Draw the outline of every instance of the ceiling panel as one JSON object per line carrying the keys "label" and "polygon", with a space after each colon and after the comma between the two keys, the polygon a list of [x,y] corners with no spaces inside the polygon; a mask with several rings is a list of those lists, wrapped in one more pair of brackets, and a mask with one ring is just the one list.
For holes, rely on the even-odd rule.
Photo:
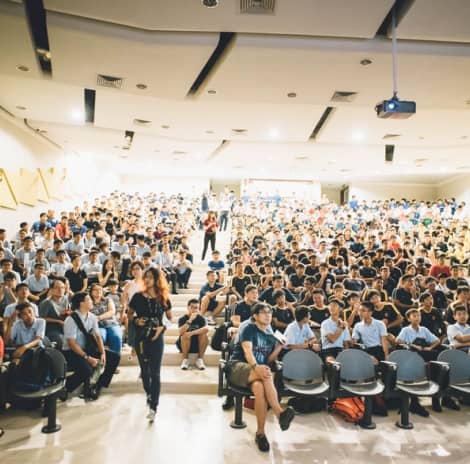
{"label": "ceiling panel", "polygon": [[[0,61],[0,73],[16,75],[21,75],[26,74],[30,77],[39,77],[38,65],[33,49],[28,26],[26,20],[23,6],[6,2],[0,2],[0,51],[2,58]],[[15,68],[19,65],[25,66],[29,68],[29,72],[20,72]]]}
{"label": "ceiling panel", "polygon": [[[211,33],[201,34],[137,31],[125,27],[54,14],[48,14],[48,25],[54,80],[95,88],[97,84],[96,79],[97,74],[102,74],[120,77],[124,79],[122,90],[140,95],[163,96],[167,98],[184,98],[200,71],[207,61],[217,44],[219,34]],[[135,87],[140,83],[147,85],[147,90],[140,90]]]}
{"label": "ceiling panel", "polygon": [[74,0],[45,0],[45,6],[48,10],[97,19],[149,30],[208,31],[223,31],[259,33],[372,38],[393,4],[393,0],[330,0],[276,0],[275,13],[266,15],[252,14],[240,14],[239,0],[221,0],[218,8],[208,9],[203,7],[200,0],[140,0],[132,2],[125,0],[82,0],[78,2]]}
{"label": "ceiling panel", "polygon": [[[202,139],[215,140],[232,139],[302,141],[307,140],[324,109],[322,106],[306,105],[251,104],[229,101],[218,102],[178,101],[138,97],[122,94],[117,98],[115,92],[100,90],[97,94],[96,103],[95,124],[102,127],[125,129],[133,128],[133,119],[138,118],[152,121],[152,126],[148,129],[137,129],[141,131],[167,137],[193,140]],[[231,129],[247,129],[246,135],[234,135]],[[168,130],[161,127],[169,126]],[[207,135],[207,131],[214,132]]]}
{"label": "ceiling panel", "polygon": [[[374,106],[379,100],[389,98],[392,93],[392,67],[391,44],[389,40],[358,41],[331,39],[264,37],[251,35],[238,37],[233,48],[206,86],[200,98],[207,101],[234,100],[291,104],[296,103],[328,105],[335,90],[359,92],[353,104]],[[420,107],[451,108],[464,108],[466,101],[470,99],[470,48],[458,45],[411,43],[400,42],[398,49],[398,73],[399,95],[404,99],[415,99]],[[367,57],[373,61],[369,66],[362,66],[359,61]],[[290,91],[298,94],[295,99],[287,98]],[[217,92],[209,95],[208,90]],[[424,77],[417,79],[417,75]]]}
{"label": "ceiling panel", "polygon": [[402,39],[424,40],[431,41],[470,42],[470,2],[467,0],[415,0],[410,9],[401,21],[397,30],[397,36]]}

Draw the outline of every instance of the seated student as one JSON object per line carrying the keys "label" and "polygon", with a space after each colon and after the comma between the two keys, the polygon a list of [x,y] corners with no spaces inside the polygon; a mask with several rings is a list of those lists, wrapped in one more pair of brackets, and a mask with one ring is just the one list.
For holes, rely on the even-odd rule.
{"label": "seated student", "polygon": [[330,313],[328,307],[324,303],[324,294],[323,290],[316,288],[312,292],[313,305],[309,306],[310,311],[311,327],[320,327],[321,323],[329,317]]}
{"label": "seated student", "polygon": [[[407,345],[413,350],[418,352],[426,362],[436,359],[439,352],[437,349],[440,344],[440,339],[430,332],[427,328],[420,325],[421,319],[421,312],[416,308],[412,308],[407,311],[406,316],[410,324],[402,329],[396,340],[399,345]],[[428,417],[429,413],[420,404],[418,398],[412,397],[410,404],[410,411],[424,417]],[[440,404],[438,397],[433,397],[432,402],[432,406],[435,411],[441,411]],[[444,397],[443,404],[450,408],[453,401],[450,397]]]}
{"label": "seated student", "polygon": [[349,347],[351,338],[347,323],[340,319],[340,315],[343,303],[338,300],[332,300],[328,306],[330,317],[321,323],[321,341],[322,349],[320,354],[325,362],[332,362],[343,349]]}
{"label": "seated student", "polygon": [[384,288],[384,282],[382,277],[378,276],[373,280],[372,285],[370,288],[366,288],[362,293],[361,298],[362,301],[369,301],[368,295],[370,291],[376,291],[379,293],[381,301],[385,302],[389,300],[387,292]]}
{"label": "seated student", "polygon": [[305,289],[304,283],[305,277],[305,265],[301,263],[297,263],[295,267],[295,272],[289,276],[289,280],[287,286],[288,289],[293,293],[295,297],[298,297],[301,292]]}
{"label": "seated student", "polygon": [[49,277],[51,279],[56,279],[65,277],[65,274],[67,270],[71,269],[71,264],[66,261],[66,254],[64,250],[59,250],[57,253],[57,261],[52,264],[51,267]]}
{"label": "seated student", "polygon": [[284,291],[282,290],[277,290],[273,293],[273,297],[275,301],[275,305],[273,306],[272,325],[275,330],[278,330],[283,333],[289,324],[294,321],[294,310],[290,308],[287,304]]}
{"label": "seated student", "polygon": [[[380,294],[375,290],[371,290],[368,294],[368,299],[373,305],[373,317],[384,322],[388,333],[394,336],[398,335],[404,320],[402,316],[392,303],[388,302],[383,302],[380,298]],[[394,337],[389,337],[392,342]]]}
{"label": "seated student", "polygon": [[442,312],[433,306],[433,297],[429,292],[425,292],[420,295],[419,300],[420,304],[419,309],[421,313],[421,325],[429,330],[434,335],[442,340],[446,333],[446,327],[442,316]]}
{"label": "seated student", "polygon": [[359,310],[361,321],[356,324],[353,329],[352,338],[355,342],[364,345],[366,352],[375,358],[376,362],[385,360],[388,356],[388,349],[387,330],[385,324],[381,321],[373,317],[374,310],[374,306],[371,302],[365,301],[367,302],[361,302]]}
{"label": "seated student", "polygon": [[[78,292],[73,295],[72,300],[72,308],[77,316],[68,316],[64,323],[64,340],[63,351],[69,367],[75,372],[67,378],[66,385],[67,392],[71,392],[84,383],[84,396],[85,400],[96,400],[102,387],[108,387],[111,381],[120,360],[119,354],[109,350],[105,350],[99,331],[97,317],[89,311],[91,311],[93,304],[90,296],[83,292]],[[86,340],[85,336],[79,328],[74,318],[78,316],[86,331],[94,335],[100,353],[86,353]],[[90,378],[100,362],[105,366],[104,371],[101,375],[94,389],[90,388]]]}
{"label": "seated student", "polygon": [[437,279],[431,277],[427,277],[424,282],[426,287],[426,291],[433,296],[434,304],[433,304],[437,309],[442,311],[446,310],[448,305],[448,301],[446,295],[441,291],[437,289]]}
{"label": "seated student", "polygon": [[392,294],[392,301],[395,306],[399,311],[404,318],[407,311],[409,309],[418,307],[418,304],[416,300],[416,290],[414,280],[414,275],[407,273],[409,274],[404,274],[400,281],[398,286]]}
{"label": "seated student", "polygon": [[0,316],[2,316],[8,306],[12,304],[17,302],[17,297],[15,294],[15,290],[17,283],[15,273],[9,272],[5,274],[3,283],[0,283]]}
{"label": "seated student", "polygon": [[350,270],[349,269],[344,263],[344,259],[342,256],[338,256],[336,260],[336,266],[331,269],[332,272],[335,276],[336,281],[339,282],[343,281],[345,278],[349,277]]}
{"label": "seated student", "polygon": [[373,281],[377,274],[376,270],[371,264],[371,258],[369,255],[365,255],[362,260],[362,265],[359,270],[359,274],[361,278],[363,278],[366,283],[366,284],[371,285]]}
{"label": "seated student", "polygon": [[468,314],[467,309],[463,306],[455,306],[453,313],[456,322],[447,326],[447,335],[449,342],[454,348],[462,350],[468,352],[470,348],[470,325],[467,324],[468,318]]}
{"label": "seated student", "polygon": [[98,259],[98,252],[96,249],[92,249],[88,255],[88,262],[81,267],[86,274],[88,281],[89,286],[94,283],[98,283],[99,275],[102,270],[102,266]]}
{"label": "seated student", "polygon": [[117,280],[111,279],[108,282],[106,297],[112,300],[114,304],[115,310],[115,316],[117,320],[122,322],[123,315],[123,311],[122,294],[119,289],[119,284]]}
{"label": "seated student", "polygon": [[355,292],[360,293],[367,287],[366,282],[360,277],[359,272],[359,267],[356,263],[350,266],[350,277],[348,277],[343,280],[343,284],[346,290]]}
{"label": "seated student", "polygon": [[44,320],[35,316],[33,308],[30,303],[22,303],[17,306],[18,319],[11,317],[8,322],[7,329],[5,335],[5,341],[6,345],[13,345],[17,348],[13,354],[13,363],[18,364],[20,359],[27,350],[38,346],[42,346],[45,335],[46,324]]}
{"label": "seated student", "polygon": [[230,289],[231,293],[235,295],[238,301],[242,300],[245,294],[245,290],[248,285],[252,284],[251,277],[245,275],[243,267],[243,263],[240,261],[236,261],[234,269],[234,274],[231,281],[231,285]]}
{"label": "seated student", "polygon": [[4,283],[5,278],[6,274],[13,274],[16,280],[16,284],[21,282],[21,277],[19,273],[13,270],[13,260],[5,258],[0,260],[0,283]]}
{"label": "seated student", "polygon": [[309,306],[313,305],[314,304],[313,297],[312,295],[315,288],[314,289],[314,284],[315,282],[313,277],[311,276],[306,276],[304,282],[305,289],[299,294],[298,299],[298,305]]}
{"label": "seated student", "polygon": [[122,343],[122,330],[119,322],[116,316],[116,311],[113,300],[108,296],[104,296],[103,287],[95,282],[90,288],[90,295],[93,305],[91,311],[98,321],[99,331],[104,344],[108,346],[113,351],[117,353],[121,353]]}
{"label": "seated student", "polygon": [[[199,299],[201,306],[201,315],[207,318],[208,325],[215,325],[214,318],[224,309],[226,302],[226,296],[229,291],[229,287],[216,282],[217,276],[214,271],[209,271],[206,273],[207,283],[200,288]],[[218,295],[224,295],[223,299],[217,299]],[[211,312],[212,314],[206,317],[206,312]]]}
{"label": "seated student", "polygon": [[274,266],[269,257],[267,257],[266,262],[263,266],[259,268],[260,276],[259,287],[264,290],[265,289],[271,286],[272,286],[272,282],[274,274]]}
{"label": "seated student", "polygon": [[313,333],[309,325],[309,309],[305,306],[298,306],[295,311],[295,321],[291,322],[287,327],[284,334],[287,339],[287,348],[291,350],[294,349],[311,349],[318,352],[320,351],[321,347]]}
{"label": "seated student", "polygon": [[342,312],[342,318],[348,325],[351,332],[354,327],[356,323],[360,322],[360,316],[359,312],[360,302],[360,297],[358,293],[354,292],[349,292],[346,298],[346,306]]}
{"label": "seated student", "polygon": [[314,276],[315,282],[315,287],[323,290],[323,291],[327,297],[332,293],[332,288],[336,280],[334,274],[330,273],[328,267],[327,263],[321,263],[319,266],[319,272]]}
{"label": "seated student", "polygon": [[21,283],[16,286],[15,293],[16,297],[16,301],[6,306],[3,316],[3,333],[6,333],[6,329],[8,321],[12,317],[16,319],[17,315],[17,308],[16,310],[18,304],[29,303],[33,309],[35,317],[39,317],[39,313],[38,308],[35,304],[29,301],[30,292],[28,287],[25,283]]}
{"label": "seated student", "polygon": [[334,284],[332,289],[332,293],[328,299],[328,301],[335,299],[342,301],[344,306],[346,306],[346,299],[347,297],[345,291],[344,285],[338,282]]}
{"label": "seated student", "polygon": [[56,343],[56,348],[60,350],[62,349],[63,341],[63,329],[64,321],[69,314],[70,316],[70,304],[68,296],[65,294],[66,286],[63,280],[57,279],[53,281],[50,291],[50,296],[39,304],[39,314],[46,322],[46,334],[50,341]]}
{"label": "seated student", "polygon": [[468,313],[470,310],[470,288],[467,286],[459,286],[456,291],[456,295],[455,300],[449,306],[447,310],[446,319],[447,324],[454,324],[456,320],[454,316],[455,308],[459,306],[464,306]]}
{"label": "seated student", "polygon": [[282,289],[285,292],[286,300],[289,306],[293,308],[296,301],[295,297],[289,289],[283,287],[283,278],[280,274],[273,275],[273,283],[272,287],[270,287],[262,291],[258,299],[262,302],[266,302],[272,307],[275,303],[273,296],[274,291]]}
{"label": "seated student", "polygon": [[47,297],[47,294],[49,290],[49,280],[45,273],[44,266],[40,263],[36,263],[34,269],[34,273],[28,277],[24,281],[28,286],[30,290],[31,294],[29,298],[36,303],[38,303]]}
{"label": "seated student", "polygon": [[231,322],[234,328],[239,328],[241,323],[251,318],[251,310],[253,306],[257,301],[258,297],[258,290],[255,285],[249,284],[245,289],[245,295],[243,301],[236,304],[235,308],[231,317]]}
{"label": "seated student", "polygon": [[174,261],[174,265],[173,268],[176,274],[176,278],[178,283],[179,288],[183,288],[187,289],[189,281],[192,271],[191,262],[187,259],[185,250],[180,250],[178,253],[178,259]]}
{"label": "seated student", "polygon": [[252,322],[246,320],[238,334],[232,354],[230,358],[228,376],[230,383],[243,388],[250,388],[255,397],[255,412],[257,423],[257,428],[255,440],[260,451],[269,452],[270,445],[265,433],[265,427],[267,408],[268,404],[278,419],[281,430],[287,430],[295,415],[294,410],[290,407],[282,410],[278,400],[278,396],[269,364],[276,360],[282,348],[281,344],[273,337],[271,327],[272,313],[268,305],[264,303],[256,303],[252,309]]}
{"label": "seated student", "polygon": [[226,274],[225,263],[224,261],[220,259],[220,252],[216,250],[215,249],[212,253],[212,258],[213,259],[208,262],[208,266],[211,271],[215,271],[217,275],[217,281],[222,284],[225,282]]}
{"label": "seated student", "polygon": [[190,299],[187,304],[188,314],[183,316],[178,320],[179,336],[176,342],[176,346],[182,354],[181,370],[186,370],[189,368],[188,353],[198,353],[198,357],[196,361],[196,367],[200,370],[205,370],[204,357],[208,344],[208,329],[205,318],[200,314],[199,307],[199,303],[197,299]]}

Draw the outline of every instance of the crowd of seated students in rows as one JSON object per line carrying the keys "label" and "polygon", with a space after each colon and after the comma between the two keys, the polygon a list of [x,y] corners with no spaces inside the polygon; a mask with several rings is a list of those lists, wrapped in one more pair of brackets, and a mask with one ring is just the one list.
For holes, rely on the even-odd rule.
{"label": "crowd of seated students in rows", "polygon": [[[257,302],[267,302],[272,309],[272,329],[285,333],[288,347],[313,349],[327,362],[334,359],[341,350],[352,346],[366,349],[377,361],[385,359],[390,351],[405,346],[417,351],[427,361],[435,359],[444,345],[467,351],[470,346],[470,327],[467,323],[470,300],[468,272],[470,252],[469,216],[465,213],[465,205],[446,200],[432,203],[409,202],[405,200],[367,203],[353,200],[342,207],[332,204],[309,207],[294,200],[278,203],[257,198],[249,200],[234,213],[232,246],[227,260],[230,276],[225,283],[217,283],[217,272],[209,271],[207,284],[201,289],[202,313],[213,311],[209,320],[228,304],[231,323],[235,330],[253,322],[251,311]],[[410,409],[425,416],[429,413],[414,400]],[[443,402],[445,406],[456,409],[459,405],[446,396]],[[441,410],[441,405],[433,401],[434,410]],[[266,211],[262,220],[255,212]],[[233,406],[230,397],[226,406]]]}
{"label": "crowd of seated students in rows", "polygon": [[[147,269],[157,268],[165,275],[173,293],[188,285],[192,269],[192,257],[188,244],[189,235],[198,227],[198,201],[177,196],[168,197],[153,194],[145,196],[114,193],[108,197],[97,199],[91,204],[85,202],[70,212],[61,212],[57,220],[52,210],[40,215],[39,219],[31,224],[27,222],[21,223],[18,232],[9,238],[5,229],[0,229],[0,336],[11,349],[13,364],[17,364],[28,349],[44,345],[50,345],[62,350],[74,375],[67,379],[67,390],[72,391],[89,377],[103,355],[107,361],[101,386],[107,386],[118,365],[123,342],[127,336],[127,309],[133,295],[145,289],[144,274]],[[95,359],[79,359],[73,354],[83,352],[71,338],[83,346],[84,340],[71,316],[73,311],[93,315],[85,320],[87,330],[94,329],[101,335],[100,355]],[[88,392],[89,399],[98,394]]]}

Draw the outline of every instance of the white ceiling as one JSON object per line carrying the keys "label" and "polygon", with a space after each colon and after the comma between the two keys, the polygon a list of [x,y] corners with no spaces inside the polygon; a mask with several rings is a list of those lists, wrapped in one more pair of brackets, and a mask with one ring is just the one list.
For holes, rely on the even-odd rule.
{"label": "white ceiling", "polygon": [[[239,15],[236,0],[221,0],[221,5],[211,11],[202,7],[199,0],[79,1],[45,0],[53,74],[52,78],[44,77],[38,68],[22,6],[14,2],[0,2],[0,105],[19,118],[25,118],[68,152],[83,153],[110,161],[115,169],[127,172],[229,177],[313,178],[334,183],[365,178],[434,182],[469,169],[470,159],[470,47],[469,42],[468,1],[416,1],[402,20],[398,30],[399,40],[399,97],[417,101],[418,114],[407,120],[380,120],[374,115],[374,104],[392,94],[391,42],[375,34],[394,1],[389,0],[325,1],[315,0],[277,1],[275,15]],[[216,47],[220,31],[240,31],[228,52],[194,98],[185,95]],[[96,88],[95,124],[83,123],[83,88]],[[96,86],[97,72],[124,78],[121,90]],[[314,142],[309,137],[327,105],[336,108]],[[334,103],[329,100],[335,90],[359,92],[352,103]],[[384,163],[384,143],[396,144],[394,165]],[[125,129],[136,131],[131,149],[123,151]],[[149,127],[134,126],[134,118],[152,121]],[[383,140],[384,134],[401,134],[397,139]],[[16,65],[29,66],[30,72],[18,72]],[[360,66],[362,58],[372,59],[372,65]],[[147,90],[136,89],[138,83],[147,84]],[[241,136],[232,129],[247,129]],[[288,92],[296,92],[296,98],[288,98]]]}

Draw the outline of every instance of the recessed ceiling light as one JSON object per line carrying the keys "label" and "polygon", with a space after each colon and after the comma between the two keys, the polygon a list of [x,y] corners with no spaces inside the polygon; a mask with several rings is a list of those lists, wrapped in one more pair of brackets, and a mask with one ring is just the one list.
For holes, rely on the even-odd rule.
{"label": "recessed ceiling light", "polygon": [[466,139],[469,137],[465,135],[460,137],[462,138],[460,139]]}
{"label": "recessed ceiling light", "polygon": [[22,65],[18,65],[17,64],[16,69],[23,72],[29,72],[30,70],[30,68],[26,66]]}
{"label": "recessed ceiling light", "polygon": [[208,94],[213,95],[217,93],[216,90],[210,89],[209,91],[208,89]]}
{"label": "recessed ceiling light", "polygon": [[218,6],[219,4],[219,0],[201,0],[203,6],[207,8],[214,8]]}
{"label": "recessed ceiling light", "polygon": [[21,111],[28,109],[24,106],[18,105],[15,107],[19,110],[23,110]]}
{"label": "recessed ceiling light", "polygon": [[368,58],[365,58],[360,61],[360,64],[364,66],[368,66],[368,65],[372,64],[372,60]]}
{"label": "recessed ceiling light", "polygon": [[121,147],[117,145],[113,145],[115,146],[112,148],[117,149],[119,149]]}
{"label": "recessed ceiling light", "polygon": [[424,140],[424,138],[425,137],[421,136],[420,135],[419,140]]}
{"label": "recessed ceiling light", "polygon": [[141,89],[139,90],[143,90],[147,89],[147,85],[142,83],[138,83],[137,85],[136,83],[136,88]]}
{"label": "recessed ceiling light", "polygon": [[294,98],[298,95],[294,92],[290,92],[286,95],[290,98]]}
{"label": "recessed ceiling light", "polygon": [[245,134],[247,131],[247,129],[235,128],[236,129],[232,129],[232,132],[239,135]]}
{"label": "recessed ceiling light", "polygon": [[273,138],[277,138],[279,135],[279,130],[275,128],[271,128],[269,132],[269,136]]}
{"label": "recessed ceiling light", "polygon": [[155,153],[159,153],[161,151],[159,149],[155,149],[154,151]]}
{"label": "recessed ceiling light", "polygon": [[212,130],[206,130],[206,132],[205,130],[206,134],[214,134],[214,131]]}
{"label": "recessed ceiling light", "polygon": [[161,128],[164,129],[168,129],[171,127],[168,125],[161,125]]}

